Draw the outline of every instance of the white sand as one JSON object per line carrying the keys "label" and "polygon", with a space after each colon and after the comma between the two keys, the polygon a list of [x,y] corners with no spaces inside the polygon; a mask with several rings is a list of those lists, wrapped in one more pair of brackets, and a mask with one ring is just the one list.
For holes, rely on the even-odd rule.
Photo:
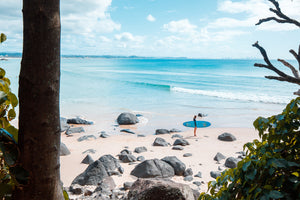
{"label": "white sand", "polygon": [[[219,152],[228,157],[232,156],[237,158],[236,152],[243,150],[243,145],[258,137],[257,133],[254,129],[246,128],[206,128],[197,130],[197,137],[193,137],[193,130],[180,133],[186,139],[190,142],[190,145],[184,147],[182,151],[176,150],[172,150],[172,146],[164,147],[151,146],[156,137],[162,137],[172,145],[176,138],[172,139],[172,134],[162,135],[151,135],[144,137],[138,137],[135,135],[125,133],[121,135],[113,136],[106,138],[91,139],[87,141],[78,142],[77,140],[80,136],[94,134],[91,132],[83,133],[75,133],[72,137],[68,137],[64,134],[62,134],[62,142],[65,143],[71,152],[71,154],[67,156],[61,156],[61,178],[65,186],[69,186],[75,177],[84,171],[88,165],[80,163],[87,154],[81,153],[89,149],[95,149],[97,153],[89,155],[95,160],[106,154],[110,154],[116,157],[125,146],[128,146],[130,151],[137,157],[142,155],[147,159],[151,159],[156,158],[160,159],[166,156],[175,156],[180,160],[185,163],[187,168],[192,168],[194,175],[200,171],[202,174],[202,178],[194,177],[193,181],[189,182],[183,181],[183,176],[174,176],[173,181],[180,182],[190,185],[193,189],[199,189],[199,188],[191,183],[194,181],[204,181],[206,184],[200,185],[200,192],[207,190],[207,182],[215,179],[210,177],[210,171],[217,171],[219,166],[225,169],[224,164],[225,160],[222,160],[220,164],[213,160],[214,156]],[[121,163],[121,165],[124,169],[124,174],[120,177],[116,176],[112,176],[118,187],[123,187],[123,183],[127,181],[132,182],[137,178],[130,175],[130,173],[136,165],[141,162],[136,162],[136,164],[130,165],[127,163]],[[232,133],[238,139],[233,142],[228,142],[218,141],[217,136],[225,132]],[[148,151],[138,154],[133,152],[135,147],[145,146]],[[183,153],[192,153],[192,157],[183,157]]]}

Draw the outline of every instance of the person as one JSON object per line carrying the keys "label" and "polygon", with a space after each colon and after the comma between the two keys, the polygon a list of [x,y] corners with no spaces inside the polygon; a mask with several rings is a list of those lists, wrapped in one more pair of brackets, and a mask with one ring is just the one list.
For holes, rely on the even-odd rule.
{"label": "person", "polygon": [[195,127],[194,128],[194,136],[196,136],[197,125],[197,121],[196,120],[197,116],[195,114],[193,118],[193,119]]}

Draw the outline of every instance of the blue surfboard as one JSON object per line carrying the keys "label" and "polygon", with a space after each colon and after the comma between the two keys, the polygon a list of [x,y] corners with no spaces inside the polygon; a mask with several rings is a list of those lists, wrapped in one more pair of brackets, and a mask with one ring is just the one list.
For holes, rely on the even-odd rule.
{"label": "blue surfboard", "polygon": [[[197,127],[198,128],[203,128],[208,127],[212,124],[210,122],[206,121],[196,121]],[[194,128],[195,126],[195,125],[194,121],[186,121],[188,122],[184,122],[183,125],[187,127],[191,127]]]}

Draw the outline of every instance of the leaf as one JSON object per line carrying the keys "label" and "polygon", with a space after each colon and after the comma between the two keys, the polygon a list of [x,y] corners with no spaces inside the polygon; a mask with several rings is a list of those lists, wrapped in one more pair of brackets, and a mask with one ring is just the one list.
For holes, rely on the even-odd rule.
{"label": "leaf", "polygon": [[0,38],[0,43],[4,42],[7,38],[5,34],[1,33]]}
{"label": "leaf", "polygon": [[275,170],[272,166],[269,170],[269,175],[273,175],[275,171]]}
{"label": "leaf", "polygon": [[8,112],[8,118],[10,122],[12,120],[15,119],[16,115],[15,111],[13,110],[15,109],[10,109]]}
{"label": "leaf", "polygon": [[11,125],[6,128],[6,130],[12,135],[16,142],[18,142],[18,129]]}
{"label": "leaf", "polygon": [[262,188],[269,190],[271,190],[273,187],[270,185],[266,185]]}
{"label": "leaf", "polygon": [[9,94],[9,98],[13,107],[16,107],[18,104],[18,100],[15,94],[14,94],[10,92]]}
{"label": "leaf", "polygon": [[297,177],[299,177],[300,175],[298,172],[294,172],[291,174]]}
{"label": "leaf", "polygon": [[283,120],[285,115],[280,114],[276,116],[276,119],[279,121]]}
{"label": "leaf", "polygon": [[67,192],[64,190],[63,191],[64,199],[67,200],[69,200],[69,196]]}
{"label": "leaf", "polygon": [[246,169],[250,166],[251,162],[252,161],[249,161],[245,163],[244,164],[242,167],[242,169],[244,172],[248,170]]}
{"label": "leaf", "polygon": [[274,159],[273,161],[274,167],[285,168],[287,164],[287,161],[283,159]]}
{"label": "leaf", "polygon": [[250,180],[254,180],[256,175],[257,171],[256,169],[252,169],[254,170],[247,171],[246,176],[246,178]]}
{"label": "leaf", "polygon": [[3,78],[4,77],[6,73],[4,69],[0,68],[0,78]]}
{"label": "leaf", "polygon": [[275,199],[283,198],[284,196],[281,192],[274,190],[273,190],[269,193],[269,197]]}
{"label": "leaf", "polygon": [[300,167],[300,165],[298,163],[287,161],[289,162],[287,162],[289,167]]}
{"label": "leaf", "polygon": [[6,84],[10,85],[11,83],[9,79],[5,77],[2,79]]}

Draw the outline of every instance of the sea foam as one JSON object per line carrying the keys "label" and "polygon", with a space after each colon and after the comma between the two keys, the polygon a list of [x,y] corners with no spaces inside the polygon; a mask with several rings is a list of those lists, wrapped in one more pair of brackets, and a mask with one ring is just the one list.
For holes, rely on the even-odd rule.
{"label": "sea foam", "polygon": [[246,93],[236,92],[232,93],[234,92],[215,91],[211,91],[195,89],[190,89],[178,87],[171,87],[170,91],[175,92],[177,92],[195,94],[220,98],[227,99],[243,101],[259,102],[264,103],[281,104],[285,104],[289,102],[290,101],[289,97],[279,96],[273,96],[258,94],[260,95],[244,92]]}

